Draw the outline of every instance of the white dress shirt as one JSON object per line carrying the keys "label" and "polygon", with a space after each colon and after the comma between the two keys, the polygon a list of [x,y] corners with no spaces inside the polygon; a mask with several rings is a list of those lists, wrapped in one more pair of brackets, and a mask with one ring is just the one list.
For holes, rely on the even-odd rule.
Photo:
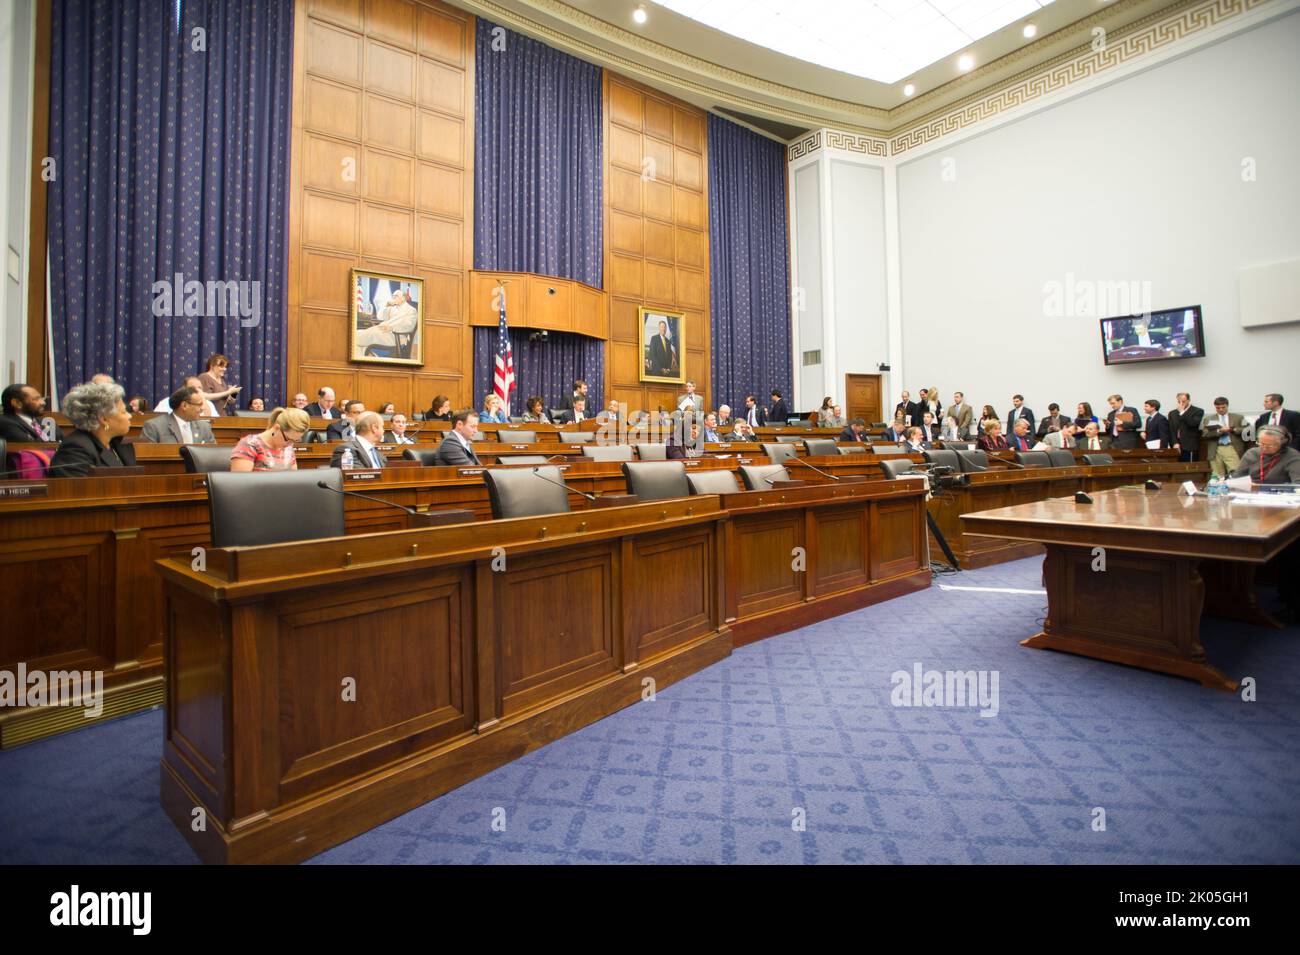
{"label": "white dress shirt", "polygon": [[366,454],[367,459],[364,466],[368,468],[380,468],[384,465],[376,461],[376,453],[375,446],[362,436],[358,435],[354,435],[355,442],[362,447]]}
{"label": "white dress shirt", "polygon": [[190,422],[185,420],[174,414],[172,414],[178,431],[181,437],[181,444],[189,444],[194,443],[193,431]]}

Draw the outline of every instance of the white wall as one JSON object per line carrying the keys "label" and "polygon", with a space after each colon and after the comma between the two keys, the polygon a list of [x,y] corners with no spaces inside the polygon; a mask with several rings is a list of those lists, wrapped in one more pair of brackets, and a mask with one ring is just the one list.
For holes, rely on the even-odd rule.
{"label": "white wall", "polygon": [[[790,407],[803,407],[798,402],[806,395],[819,391],[822,386],[822,367],[818,365],[804,367],[802,363],[803,352],[823,349],[824,314],[821,277],[823,271],[821,199],[821,169],[819,164],[813,163],[796,170],[792,176],[793,200],[791,205],[793,216],[792,272],[795,285],[793,325],[794,343],[793,366],[793,382],[795,390]],[[768,402],[768,395],[759,395],[760,403]]]}
{"label": "white wall", "polygon": [[881,167],[831,158],[831,204],[834,265],[834,348],[827,361],[828,371],[825,392],[814,399],[817,406],[826,393],[844,401],[844,374],[876,374],[880,363],[889,361],[886,304],[884,201],[884,173]]}
{"label": "white wall", "polygon": [[[1290,407],[1300,407],[1300,325],[1242,329],[1238,307],[1237,269],[1300,257],[1300,14],[1291,14],[1013,122],[897,166],[903,351],[907,380],[894,388],[938,385],[946,400],[959,388],[976,408],[988,401],[1005,414],[1011,393],[1021,392],[1038,415],[1052,399],[1069,408],[1082,399],[1104,408],[1106,394],[1119,391],[1133,404],[1154,396],[1169,406],[1178,390],[1188,390],[1202,407],[1221,392],[1241,411],[1259,408],[1264,391],[1283,391]],[[1046,283],[1065,283],[1149,283],[1153,309],[1199,304],[1204,307],[1207,358],[1107,368],[1102,361],[1098,319],[1107,315],[1104,303],[1090,316],[1056,317],[1047,314]],[[1256,181],[1243,182],[1243,160],[1254,160]]]}

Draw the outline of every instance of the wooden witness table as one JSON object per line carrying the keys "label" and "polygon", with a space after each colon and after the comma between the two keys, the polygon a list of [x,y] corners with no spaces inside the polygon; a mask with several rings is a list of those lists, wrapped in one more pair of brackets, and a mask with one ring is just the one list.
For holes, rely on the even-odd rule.
{"label": "wooden witness table", "polygon": [[[206,862],[293,862],[313,855],[644,697],[727,656],[738,639],[755,639],[929,585],[921,490],[895,481],[702,496],[547,516],[249,548],[212,549],[201,573],[185,557],[162,559],[167,704],[161,799],[169,816]],[[196,808],[206,816],[205,832],[192,826]]]}
{"label": "wooden witness table", "polygon": [[[1042,543],[1047,549],[1044,572],[1050,610],[1042,632],[1021,642],[1028,647],[1055,649],[1199,680],[1205,686],[1234,691],[1238,684],[1209,662],[1199,639],[1201,612],[1258,623],[1270,623],[1257,604],[1254,571],[1300,537],[1300,510],[1184,497],[1171,485],[1155,492],[1122,488],[1094,493],[1092,504],[1076,504],[1072,498],[1047,500],[962,515],[966,534]],[[1104,571],[1093,569],[1100,553],[1094,549],[1104,548]]]}

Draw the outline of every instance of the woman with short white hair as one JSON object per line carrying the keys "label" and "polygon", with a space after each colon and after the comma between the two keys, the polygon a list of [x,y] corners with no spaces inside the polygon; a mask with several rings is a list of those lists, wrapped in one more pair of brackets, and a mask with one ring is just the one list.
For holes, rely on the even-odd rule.
{"label": "woman with short white hair", "polygon": [[54,477],[71,477],[88,476],[92,467],[133,467],[136,463],[133,447],[123,441],[131,426],[131,416],[125,405],[123,388],[115,384],[88,383],[75,387],[64,398],[61,409],[76,429],[67,434],[51,462],[50,475]]}

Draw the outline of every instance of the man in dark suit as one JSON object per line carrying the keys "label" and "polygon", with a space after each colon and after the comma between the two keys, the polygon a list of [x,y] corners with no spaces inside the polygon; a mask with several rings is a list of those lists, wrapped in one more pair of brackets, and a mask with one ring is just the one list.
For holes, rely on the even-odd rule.
{"label": "man in dark suit", "polygon": [[1105,451],[1111,448],[1110,436],[1100,433],[1099,425],[1095,422],[1090,421],[1085,427],[1082,435],[1076,435],[1076,447],[1086,451]]}
{"label": "man in dark suit", "polygon": [[406,434],[408,423],[406,416],[400,413],[396,413],[391,417],[390,430],[383,435],[383,444],[415,444],[414,438]]}
{"label": "man in dark suit", "polygon": [[777,425],[785,425],[790,415],[788,408],[779,390],[773,389],[771,392],[771,404],[768,410],[767,419]]}
{"label": "man in dark suit", "polygon": [[477,466],[481,464],[472,446],[473,439],[478,434],[479,414],[471,410],[461,410],[452,415],[452,429],[446,433],[435,454],[436,463],[441,466]]}
{"label": "man in dark suit", "polygon": [[1012,433],[1008,438],[1008,447],[1013,450],[1024,451],[1031,450],[1035,442],[1031,435],[1031,428],[1030,419],[1023,417],[1017,419],[1013,427]]}
{"label": "man in dark suit", "polygon": [[354,437],[357,419],[366,412],[364,402],[354,399],[346,402],[343,416],[340,420],[331,422],[327,429],[327,441],[350,441]]}
{"label": "man in dark suit", "polygon": [[1035,435],[1041,440],[1049,433],[1062,430],[1073,423],[1072,419],[1060,414],[1060,405],[1054,402],[1048,405],[1049,414],[1039,421]]}
{"label": "man in dark suit", "polygon": [[1191,404],[1189,392],[1177,394],[1177,406],[1167,416],[1174,443],[1174,448],[1179,451],[1179,461],[1190,462],[1197,460],[1200,442],[1200,430],[1204,414],[1203,410]]}
{"label": "man in dark suit", "polygon": [[1139,447],[1140,416],[1137,409],[1123,404],[1122,396],[1113,393],[1108,399],[1111,409],[1106,418],[1106,432],[1111,440],[1111,446],[1116,449],[1131,449]]}
{"label": "man in dark suit", "polygon": [[319,388],[317,401],[307,405],[304,410],[311,416],[338,420],[342,416],[335,404],[335,394],[332,388],[326,387]]}
{"label": "man in dark suit", "polygon": [[353,437],[333,449],[330,467],[342,467],[345,456],[350,451],[352,468],[386,468],[386,462],[382,453],[375,446],[382,442],[383,430],[383,417],[376,412],[364,412],[358,416],[355,423]]}
{"label": "man in dark suit", "polygon": [[1006,420],[1007,434],[1014,434],[1016,422],[1022,418],[1028,421],[1030,433],[1034,431],[1035,420],[1033,412],[1025,406],[1023,396],[1016,393],[1013,397],[1013,408],[1008,414]]}
{"label": "man in dark suit", "polygon": [[1283,394],[1272,393],[1265,396],[1264,401],[1265,413],[1256,419],[1256,429],[1269,425],[1285,428],[1291,434],[1290,447],[1300,451],[1300,412],[1283,410]]}
{"label": "man in dark suit", "polygon": [[19,383],[6,387],[0,397],[4,409],[0,413],[0,439],[13,443],[58,442],[63,439],[57,427],[52,427],[53,435],[47,434],[40,420],[46,409],[45,399],[30,385]]}
{"label": "man in dark suit", "polygon": [[750,428],[758,428],[766,425],[768,419],[767,418],[766,410],[757,403],[756,396],[751,394],[746,396],[745,402],[746,406],[743,416],[744,420],[749,424]]}
{"label": "man in dark suit", "polygon": [[1173,443],[1172,432],[1167,418],[1160,413],[1161,403],[1156,399],[1148,399],[1144,404],[1144,411],[1147,417],[1145,427],[1141,437],[1144,442],[1159,441],[1158,449],[1170,448]]}
{"label": "man in dark suit", "polygon": [[672,341],[667,335],[668,327],[667,322],[660,320],[659,325],[659,334],[650,340],[646,362],[646,370],[649,375],[656,377],[675,377],[678,372],[678,352]]}
{"label": "man in dark suit", "polygon": [[169,399],[171,414],[154,416],[142,426],[140,440],[156,443],[192,444],[215,444],[216,440],[209,422],[201,417],[206,403],[203,393],[188,385],[173,393]]}
{"label": "man in dark suit", "polygon": [[566,410],[572,410],[574,406],[574,400],[580,398],[585,400],[588,396],[589,387],[586,381],[582,379],[578,379],[574,381],[571,393],[559,407]]}
{"label": "man in dark suit", "polygon": [[837,441],[850,442],[865,442],[868,440],[865,429],[866,425],[865,420],[861,418],[855,418],[845,428],[838,437]]}
{"label": "man in dark suit", "polygon": [[905,390],[901,393],[901,400],[895,405],[895,416],[901,411],[903,415],[908,416],[912,414],[914,408],[914,404],[911,400],[909,391]]}
{"label": "man in dark suit", "polygon": [[906,440],[900,449],[905,453],[920,453],[925,450],[931,449],[931,445],[929,441],[924,439],[924,428],[915,425],[908,428]]}

